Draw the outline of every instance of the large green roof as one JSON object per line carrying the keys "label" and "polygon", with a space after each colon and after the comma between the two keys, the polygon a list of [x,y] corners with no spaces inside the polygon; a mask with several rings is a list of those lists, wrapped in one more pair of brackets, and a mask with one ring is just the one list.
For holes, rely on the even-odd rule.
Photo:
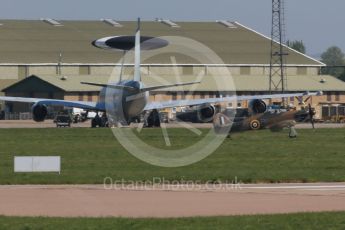
{"label": "large green roof", "polygon": [[[63,26],[54,26],[40,20],[0,20],[0,63],[27,63],[31,64],[38,63],[57,63],[59,54],[62,53],[64,63],[82,63],[86,64],[99,63],[113,63],[118,61],[122,57],[122,52],[116,52],[100,50],[90,45],[93,40],[107,36],[124,35],[133,35],[136,27],[136,22],[119,22],[123,27],[113,27],[101,21],[60,21]],[[216,22],[176,22],[181,27],[175,28],[171,27],[159,22],[152,21],[150,22],[142,22],[141,29],[142,35],[153,36],[178,36],[190,38],[202,43],[214,51],[222,60],[226,64],[241,64],[245,65],[260,64],[269,64],[270,43],[270,39],[238,23],[234,23],[236,28],[228,28]],[[195,59],[186,56],[173,54],[163,54],[143,61],[143,64],[170,64],[172,55],[177,56],[176,61],[180,64],[211,64],[209,63],[196,63]],[[324,65],[320,62],[290,49],[284,48],[289,54],[287,58],[287,64],[298,65]],[[207,56],[209,53],[203,53]]]}

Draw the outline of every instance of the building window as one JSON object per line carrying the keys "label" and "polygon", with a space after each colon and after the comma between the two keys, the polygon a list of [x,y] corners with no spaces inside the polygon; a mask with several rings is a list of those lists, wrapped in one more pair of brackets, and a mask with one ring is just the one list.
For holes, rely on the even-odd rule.
{"label": "building window", "polygon": [[21,79],[28,77],[28,67],[26,66],[19,66],[18,69],[18,78]]}
{"label": "building window", "polygon": [[178,93],[174,92],[172,94],[171,92],[172,98],[172,100],[177,100],[177,94]]}
{"label": "building window", "polygon": [[332,101],[332,93],[331,92],[327,92],[327,101]]}
{"label": "building window", "polygon": [[335,101],[340,101],[340,96],[339,92],[336,92],[335,95]]}
{"label": "building window", "polygon": [[250,67],[240,67],[240,75],[250,75]]}
{"label": "building window", "polygon": [[307,67],[297,67],[297,75],[306,75],[307,73]]}
{"label": "building window", "polygon": [[79,101],[83,101],[83,93],[78,93],[78,99]]}
{"label": "building window", "polygon": [[90,66],[79,66],[79,75],[90,75]]}
{"label": "building window", "polygon": [[90,92],[89,91],[87,95],[88,97],[88,101],[92,101],[92,93]]}
{"label": "building window", "polygon": [[344,116],[345,114],[345,107],[343,106],[339,106],[338,109],[338,114]]}
{"label": "building window", "polygon": [[193,66],[184,66],[183,68],[182,66],[183,75],[193,75]]}
{"label": "building window", "polygon": [[323,119],[327,119],[328,116],[329,118],[330,111],[328,106],[323,106],[322,109],[322,117]]}
{"label": "building window", "polygon": [[203,92],[200,93],[200,98],[203,99],[205,98],[205,93]]}
{"label": "building window", "polygon": [[335,106],[331,106],[330,109],[330,116],[336,116],[337,114],[337,107]]}

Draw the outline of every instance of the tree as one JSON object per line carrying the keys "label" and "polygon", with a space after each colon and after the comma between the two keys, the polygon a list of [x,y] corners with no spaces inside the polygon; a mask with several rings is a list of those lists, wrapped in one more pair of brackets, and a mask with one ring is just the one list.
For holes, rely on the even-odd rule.
{"label": "tree", "polygon": [[339,79],[342,79],[340,80],[345,81],[345,67],[344,70],[342,74],[340,75]]}
{"label": "tree", "polygon": [[344,78],[345,75],[344,68],[336,68],[333,66],[343,66],[345,65],[345,61],[344,59],[345,55],[344,54],[340,48],[336,46],[331,46],[333,47],[329,47],[321,56],[322,60],[320,60],[328,66],[331,66],[328,68],[323,68],[325,69],[321,72],[324,74],[328,74],[339,78]]}
{"label": "tree", "polygon": [[306,48],[302,40],[298,41],[299,40],[291,41],[288,40],[287,42],[287,46],[288,46],[293,49],[300,52],[301,53],[305,54],[306,52]]}

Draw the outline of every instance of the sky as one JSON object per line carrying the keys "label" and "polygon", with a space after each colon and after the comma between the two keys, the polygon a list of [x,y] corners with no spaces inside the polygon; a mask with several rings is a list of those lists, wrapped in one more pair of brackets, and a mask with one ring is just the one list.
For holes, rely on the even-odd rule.
{"label": "sky", "polygon": [[[258,31],[266,35],[270,36],[271,30],[271,8],[272,0],[156,0],[42,0],[0,0],[0,19],[38,19],[43,17],[47,17],[57,19],[80,20],[98,20],[101,18],[112,18],[116,20],[135,20],[138,16],[145,20],[153,20],[157,18],[169,19],[175,21],[213,21],[223,19],[231,21],[237,21]],[[286,38],[290,40],[301,40],[305,43],[307,50],[307,54],[317,57],[329,47],[334,45],[338,46],[345,52],[345,32],[344,28],[345,16],[344,12],[345,6],[345,0],[285,0]]]}

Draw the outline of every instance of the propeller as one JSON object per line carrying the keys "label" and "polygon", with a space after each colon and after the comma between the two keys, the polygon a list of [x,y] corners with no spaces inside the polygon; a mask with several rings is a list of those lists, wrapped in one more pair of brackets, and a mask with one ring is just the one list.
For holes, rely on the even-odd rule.
{"label": "propeller", "polygon": [[301,105],[305,105],[307,101],[311,98],[311,96],[307,97],[304,101],[303,98],[304,97],[296,97],[298,96],[294,97],[298,100],[300,106]]}
{"label": "propeller", "polygon": [[315,114],[316,114],[313,108],[312,108],[310,103],[309,102],[308,107],[309,118],[312,125],[312,128],[315,129],[315,125],[314,118]]}

